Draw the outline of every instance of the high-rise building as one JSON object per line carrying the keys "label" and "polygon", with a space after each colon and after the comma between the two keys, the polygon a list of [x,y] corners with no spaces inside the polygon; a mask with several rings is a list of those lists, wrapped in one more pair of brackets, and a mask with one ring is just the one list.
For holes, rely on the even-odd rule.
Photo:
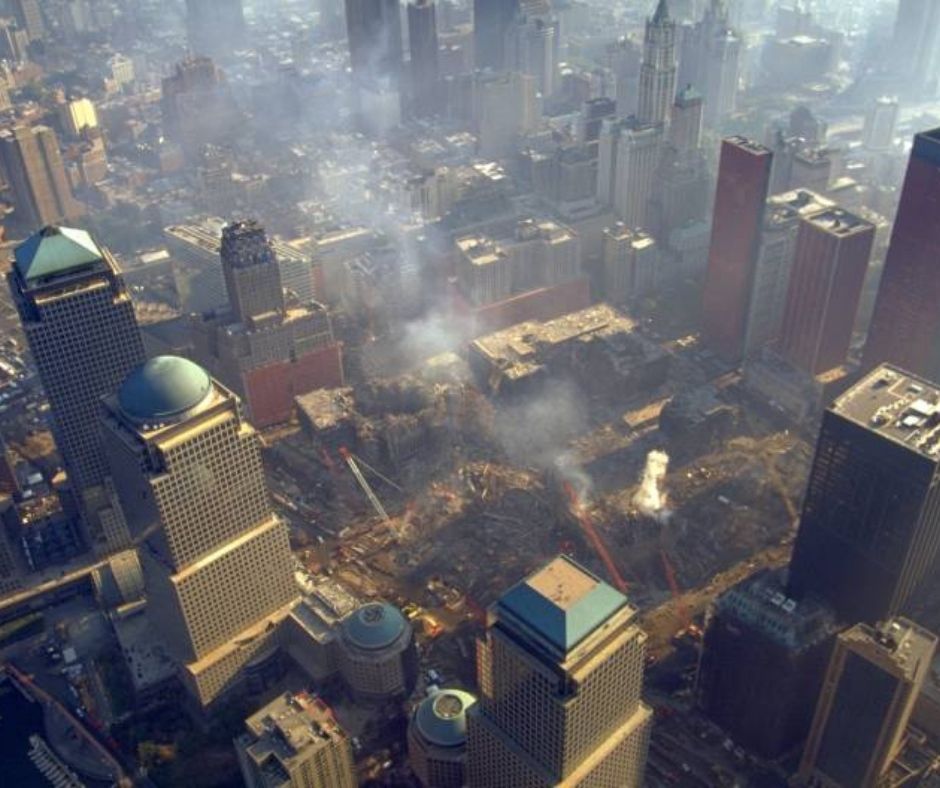
{"label": "high-rise building", "polygon": [[463,788],[466,784],[466,764],[467,712],[476,702],[476,698],[470,693],[455,688],[432,692],[416,708],[409,723],[407,738],[410,765],[423,788]]}
{"label": "high-rise building", "polygon": [[655,192],[657,172],[662,158],[664,126],[643,124],[634,117],[623,120],[604,121],[601,128],[598,162],[597,197],[599,202],[613,207],[615,215],[630,228],[644,228],[649,226],[650,204]]}
{"label": "high-rise building", "polygon": [[87,539],[94,550],[107,553],[125,544],[127,536],[122,517],[109,490],[107,463],[102,452],[98,422],[99,398],[116,390],[129,371],[144,360],[144,351],[129,293],[112,256],[84,231],[62,227],[46,227],[17,248],[8,281],[22,325],[51,408],[56,443],[83,514]]}
{"label": "high-rise building", "polygon": [[676,24],[670,17],[666,0],[659,0],[653,16],[647,20],[645,29],[643,59],[640,70],[637,116],[641,123],[655,125],[668,124],[670,112],[676,93],[677,65],[676,50]]}
{"label": "high-rise building", "polygon": [[158,356],[133,370],[115,394],[104,400],[102,423],[106,456],[135,541],[141,542],[140,557],[148,592],[148,614],[193,702],[204,709],[238,684],[248,666],[260,664],[277,650],[277,628],[297,598],[286,524],[273,513],[266,488],[258,435],[243,417],[238,399],[193,362],[174,356]]}
{"label": "high-rise building", "polygon": [[247,40],[247,33],[244,13],[243,0],[186,0],[186,24],[190,49],[195,55],[222,58],[229,56],[238,48],[245,45]]}
{"label": "high-rise building", "polygon": [[17,22],[21,29],[25,31],[30,42],[43,39],[46,34],[45,20],[39,0],[12,0],[12,9]]}
{"label": "high-rise building", "polygon": [[279,788],[356,788],[357,784],[351,741],[323,701],[303,693],[287,693],[276,698],[245,721],[245,732],[234,741],[246,788],[270,788],[275,785]]}
{"label": "high-rise building", "polygon": [[347,33],[351,65],[354,79],[367,89],[396,88],[399,84],[403,60],[403,43],[399,0],[345,0]]}
{"label": "high-rise building", "polygon": [[940,258],[940,223],[934,221],[940,210],[940,128],[915,136],[864,353],[863,364],[868,370],[885,361],[934,380],[940,380],[940,280],[937,263]]}
{"label": "high-rise building", "polygon": [[244,399],[253,423],[260,428],[288,420],[292,412],[294,397],[319,388],[335,388],[343,385],[342,351],[334,337],[330,315],[324,306],[314,301],[287,300],[282,288],[281,267],[276,253],[263,228],[255,221],[239,221],[226,226],[221,235],[221,258],[229,308],[203,313],[193,318],[194,348],[197,357],[210,371]]}
{"label": "high-rise building", "polygon": [[14,205],[21,223],[31,229],[50,224],[72,221],[82,216],[84,212],[82,205],[74,199],[62,159],[57,136],[52,129],[44,126],[29,126],[20,124],[0,131],[0,157],[12,191]]}
{"label": "high-rise building", "polygon": [[688,82],[700,90],[704,98],[705,124],[711,128],[717,127],[721,121],[734,111],[738,84],[742,43],[740,37],[732,27],[727,4],[724,0],[711,0],[702,18],[697,24],[683,28],[680,62],[680,76],[684,83]]}
{"label": "high-rise building", "polygon": [[604,274],[604,300],[613,303],[622,303],[629,300],[637,300],[653,295],[656,291],[660,276],[660,258],[655,239],[646,232],[632,230],[622,222],[603,230],[604,245],[603,252]]}
{"label": "high-rise building", "polygon": [[838,623],[833,614],[824,604],[812,599],[800,601],[787,597],[781,571],[762,570],[719,596],[708,611],[696,687],[697,701],[705,713],[737,743],[762,757],[774,759],[790,751],[806,738]]}
{"label": "high-rise building", "polygon": [[535,80],[531,75],[515,72],[494,72],[476,72],[473,76],[472,114],[475,128],[478,135],[480,156],[499,157],[507,155],[513,150],[518,137],[535,129],[540,117]]}
{"label": "high-rise building", "polygon": [[467,784],[473,788],[517,788],[521,786],[593,785],[614,788],[633,788],[642,784],[651,724],[651,711],[641,700],[646,636],[636,623],[637,612],[624,596],[567,557],[558,557],[506,592],[489,610],[486,634],[478,644],[478,668],[481,697],[468,716]]}
{"label": "high-rise building", "polygon": [[887,151],[893,147],[899,112],[899,104],[897,98],[883,96],[872,102],[866,114],[863,130],[863,144],[866,149],[873,151]]}
{"label": "high-rise building", "polygon": [[700,149],[701,143],[703,116],[703,100],[701,94],[689,84],[677,94],[671,113],[671,124],[669,134],[670,143],[680,158]]}
{"label": "high-rise building", "polygon": [[940,399],[940,386],[883,364],[840,397],[824,413],[790,566],[788,595],[800,600],[812,595],[828,602],[842,621],[873,623],[900,613],[928,572],[940,543]]}
{"label": "high-rise building", "polygon": [[793,267],[790,275],[787,301],[781,326],[781,354],[794,366],[812,375],[818,375],[841,365],[846,361],[875,235],[875,225],[841,208],[830,208],[800,219]]}
{"label": "high-rise building", "polygon": [[519,0],[473,0],[475,66],[479,69],[490,68],[498,70],[503,68],[505,60],[505,34],[519,10]]}
{"label": "high-rise building", "polygon": [[439,43],[437,29],[435,0],[412,0],[407,7],[410,57],[411,89],[411,97],[413,112],[420,116],[435,115],[441,108],[441,78],[439,66]]}
{"label": "high-rise building", "polygon": [[175,66],[173,73],[162,80],[161,108],[163,127],[167,137],[179,143],[191,156],[201,155],[206,145],[223,142],[236,136],[240,127],[240,113],[224,74],[210,58],[198,56],[186,58]]}
{"label": "high-rise building", "polygon": [[807,190],[796,190],[774,195],[768,199],[751,293],[745,340],[745,355],[750,358],[778,339],[784,313],[800,227],[802,218],[821,212],[828,208],[836,208],[833,201]]}
{"label": "high-rise building", "polygon": [[940,4],[934,0],[898,0],[897,13],[891,48],[891,53],[897,74],[907,81],[908,86],[925,87],[930,80],[936,80],[936,68],[940,38]]}
{"label": "high-rise building", "polygon": [[916,701],[930,671],[937,644],[936,636],[908,620],[895,619],[877,625],[858,624],[838,636],[822,689],[808,741],[801,760],[799,776],[807,785],[822,785],[843,788],[874,788],[881,785],[904,742],[905,731]]}
{"label": "high-rise building", "polygon": [[709,259],[703,295],[703,336],[709,347],[727,363],[737,363],[743,357],[750,302],[766,207],[773,155],[766,147],[742,137],[734,137],[723,140],[715,198]]}
{"label": "high-rise building", "polygon": [[553,14],[552,7],[548,0],[520,0],[517,15],[505,33],[506,40],[504,48],[505,69],[530,75],[534,79],[538,90],[545,97],[550,96],[556,92],[557,74],[560,45],[560,27],[558,18]]}

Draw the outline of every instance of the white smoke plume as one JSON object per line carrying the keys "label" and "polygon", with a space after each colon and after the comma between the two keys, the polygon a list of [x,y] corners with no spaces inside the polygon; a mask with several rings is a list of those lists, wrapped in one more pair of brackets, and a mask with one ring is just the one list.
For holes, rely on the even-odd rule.
{"label": "white smoke plume", "polygon": [[633,499],[634,504],[640,512],[663,522],[669,518],[671,511],[667,508],[668,497],[663,487],[663,482],[668,469],[669,457],[664,451],[654,450],[648,454],[640,486]]}

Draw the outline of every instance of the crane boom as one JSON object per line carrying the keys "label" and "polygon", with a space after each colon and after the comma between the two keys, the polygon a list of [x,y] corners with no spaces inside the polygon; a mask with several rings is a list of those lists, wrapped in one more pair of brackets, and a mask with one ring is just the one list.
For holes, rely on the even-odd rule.
{"label": "crane boom", "polygon": [[628,585],[617,568],[603,541],[586,512],[579,502],[577,494],[571,484],[566,482],[564,487],[571,504],[571,508],[591,546],[604,565],[617,590],[626,593],[628,589]]}
{"label": "crane boom", "polygon": [[384,522],[389,522],[390,518],[380,501],[372,489],[355,460],[345,447],[340,447],[340,453],[350,469],[359,485],[369,500],[375,510]]}

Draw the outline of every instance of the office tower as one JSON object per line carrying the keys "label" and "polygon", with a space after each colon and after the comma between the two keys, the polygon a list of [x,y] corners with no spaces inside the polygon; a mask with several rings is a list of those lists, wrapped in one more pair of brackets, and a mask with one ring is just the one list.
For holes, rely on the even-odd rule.
{"label": "office tower", "polygon": [[696,689],[697,701],[705,713],[737,743],[764,758],[774,759],[790,751],[804,740],[808,731],[834,637],[839,628],[832,611],[814,599],[799,601],[786,597],[783,570],[762,570],[718,596],[708,611]]}
{"label": "office tower", "polygon": [[78,219],[84,212],[82,205],[74,199],[62,160],[57,136],[52,129],[44,126],[17,125],[0,131],[0,160],[7,175],[18,217],[21,223],[31,229],[41,226]]}
{"label": "office tower", "polygon": [[241,129],[240,112],[224,74],[211,59],[204,57],[189,57],[177,64],[172,74],[162,80],[161,111],[164,131],[167,137],[180,144],[191,157],[201,155],[206,145],[217,144],[233,139]]}
{"label": "office tower", "polygon": [[439,46],[437,30],[435,0],[414,0],[407,5],[410,57],[412,103],[415,114],[422,116],[434,115],[439,111],[441,103],[441,88],[438,55]]}
{"label": "office tower", "polygon": [[78,98],[65,102],[59,106],[59,116],[62,126],[70,137],[80,137],[84,131],[98,129],[97,113],[94,104],[87,98]]}
{"label": "office tower", "polygon": [[898,0],[897,13],[891,48],[891,54],[897,75],[907,81],[906,87],[925,88],[931,80],[936,80],[936,71],[938,47],[938,37],[940,37],[940,3],[935,0]]}
{"label": "office tower", "polygon": [[232,55],[234,51],[247,44],[247,35],[243,4],[243,0],[186,0],[186,22],[189,47],[194,55],[221,58]]}
{"label": "office tower", "polygon": [[235,747],[246,788],[340,788],[356,788],[357,781],[350,739],[323,701],[304,693],[294,694],[289,692],[276,698],[247,719],[244,733],[235,740]]}
{"label": "office tower", "polygon": [[512,23],[505,33],[506,41],[504,47],[504,68],[532,76],[537,88],[544,98],[556,93],[557,73],[560,44],[560,28],[558,18],[554,15],[549,0],[520,0],[519,9]]}
{"label": "office tower", "polygon": [[843,621],[874,623],[900,612],[924,578],[940,543],[940,410],[940,386],[887,365],[882,365],[836,400],[824,413],[790,566],[788,593],[799,600],[812,595],[827,601]]}
{"label": "office tower", "polygon": [[540,118],[535,81],[532,76],[516,72],[476,72],[473,77],[473,119],[478,138],[480,155],[487,157],[499,157],[507,155],[512,151],[519,136],[534,130],[537,126]]}
{"label": "office tower", "polygon": [[709,257],[703,295],[703,336],[710,349],[728,363],[738,363],[743,356],[751,294],[767,200],[773,154],[765,147],[742,137],[733,137],[723,140],[715,199]]}
{"label": "office tower", "polygon": [[669,133],[669,141],[679,157],[684,157],[695,151],[699,150],[701,143],[703,116],[703,98],[691,85],[687,85],[677,96],[673,105],[671,113],[671,123]]}
{"label": "office tower", "polygon": [[866,114],[863,130],[863,146],[870,151],[886,151],[893,148],[899,110],[899,106],[897,98],[883,96],[872,102]]}
{"label": "office tower", "polygon": [[596,159],[602,124],[606,120],[614,120],[617,115],[616,101],[607,97],[598,97],[584,101],[579,118],[577,139],[579,143],[590,145],[592,156]]}
{"label": "office tower", "polygon": [[800,219],[794,262],[789,280],[788,295],[781,327],[780,353],[794,366],[814,376],[842,365],[846,360],[875,235],[875,225],[841,208],[833,207]]}
{"label": "office tower", "polygon": [[774,195],[768,198],[751,292],[745,339],[745,355],[750,358],[778,339],[784,313],[802,218],[836,207],[833,201],[807,190],[796,190]]}
{"label": "office tower", "polygon": [[930,674],[931,662],[937,646],[937,636],[902,618],[884,622],[875,627],[860,623],[838,636],[822,689],[808,741],[801,760],[799,777],[808,784],[857,788],[873,788],[880,785],[903,744],[906,727],[925,680]]}
{"label": "office tower", "polygon": [[29,36],[13,19],[1,19],[0,24],[0,57],[13,63],[18,63],[28,59]]}
{"label": "office tower", "polygon": [[220,251],[223,277],[230,307],[192,316],[194,355],[220,380],[244,399],[253,425],[264,427],[289,420],[292,412],[294,397],[318,388],[332,388],[344,385],[341,348],[335,341],[329,314],[324,306],[314,301],[287,300],[282,289],[281,267],[277,255],[262,226],[255,221],[239,221],[223,228]]}
{"label": "office tower", "polygon": [[629,300],[636,300],[653,295],[656,291],[659,279],[660,258],[655,239],[646,232],[631,229],[622,222],[603,230],[604,300],[613,303],[622,303]]}
{"label": "office tower", "polygon": [[473,694],[457,689],[434,690],[416,708],[409,723],[407,736],[410,767],[424,788],[463,788],[466,784],[466,764],[467,712],[477,701]]}
{"label": "office tower", "polygon": [[683,28],[680,61],[680,78],[683,84],[690,83],[701,91],[704,98],[704,121],[707,127],[713,128],[734,111],[738,84],[742,43],[740,37],[732,27],[727,4],[722,0],[710,0],[701,20],[694,25]]}
{"label": "office tower", "polygon": [[46,33],[45,23],[39,0],[12,0],[12,9],[19,27],[26,32],[29,42],[40,40],[44,38]]}
{"label": "office tower", "polygon": [[659,0],[653,16],[647,20],[645,30],[643,58],[640,70],[637,116],[641,123],[655,125],[668,124],[670,109],[675,99],[677,71],[676,46],[676,24],[670,17],[666,0]]}
{"label": "office tower", "polygon": [[128,372],[144,359],[144,352],[130,296],[111,253],[97,244],[85,231],[62,227],[46,227],[18,247],[8,281],[37,369],[51,407],[56,444],[64,462],[73,491],[81,506],[86,538],[97,553],[110,552],[126,543],[127,536],[119,507],[114,505],[107,478],[107,464],[102,452],[98,423],[99,399],[117,388]]}
{"label": "office tower", "polygon": [[362,86],[369,89],[394,88],[399,84],[403,58],[403,46],[399,0],[345,0],[347,34],[353,78]]}
{"label": "office tower", "polygon": [[940,256],[940,224],[935,220],[940,210],[940,128],[914,136],[914,142],[897,212],[863,357],[863,367],[870,369],[884,361],[933,379],[940,379],[940,276],[937,269]]}
{"label": "office tower", "polygon": [[636,622],[637,613],[624,596],[567,557],[556,558],[508,591],[488,610],[486,635],[478,644],[477,660],[481,698],[468,714],[467,784],[473,788],[513,788],[520,786],[590,785],[633,788],[642,784],[651,724],[651,711],[641,700],[646,636]]}
{"label": "office tower", "polygon": [[597,197],[599,202],[612,206],[616,216],[631,228],[649,227],[650,203],[655,191],[657,170],[660,164],[664,137],[664,127],[660,125],[641,124],[635,117],[624,120],[604,121],[601,130],[598,164]]}
{"label": "office tower", "polygon": [[519,0],[473,0],[475,67],[479,69],[489,68],[497,70],[504,68],[505,54],[505,34],[519,10]]}
{"label": "office tower", "polygon": [[243,417],[238,399],[193,362],[174,356],[156,356],[130,373],[116,393],[105,400],[102,415],[103,441],[116,488],[135,539],[142,544],[139,552],[148,592],[148,614],[193,702],[204,709],[238,684],[247,665],[260,662],[276,650],[277,625],[286,617],[297,596],[286,524],[272,512],[261,462],[259,436]]}

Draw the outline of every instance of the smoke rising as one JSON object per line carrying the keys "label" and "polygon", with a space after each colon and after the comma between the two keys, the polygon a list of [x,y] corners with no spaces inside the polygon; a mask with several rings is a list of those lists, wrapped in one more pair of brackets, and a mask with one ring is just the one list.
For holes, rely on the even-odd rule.
{"label": "smoke rising", "polygon": [[653,450],[648,455],[639,489],[634,496],[633,502],[639,511],[645,515],[663,522],[669,518],[671,512],[667,507],[668,497],[662,485],[668,469],[669,457],[663,450]]}

